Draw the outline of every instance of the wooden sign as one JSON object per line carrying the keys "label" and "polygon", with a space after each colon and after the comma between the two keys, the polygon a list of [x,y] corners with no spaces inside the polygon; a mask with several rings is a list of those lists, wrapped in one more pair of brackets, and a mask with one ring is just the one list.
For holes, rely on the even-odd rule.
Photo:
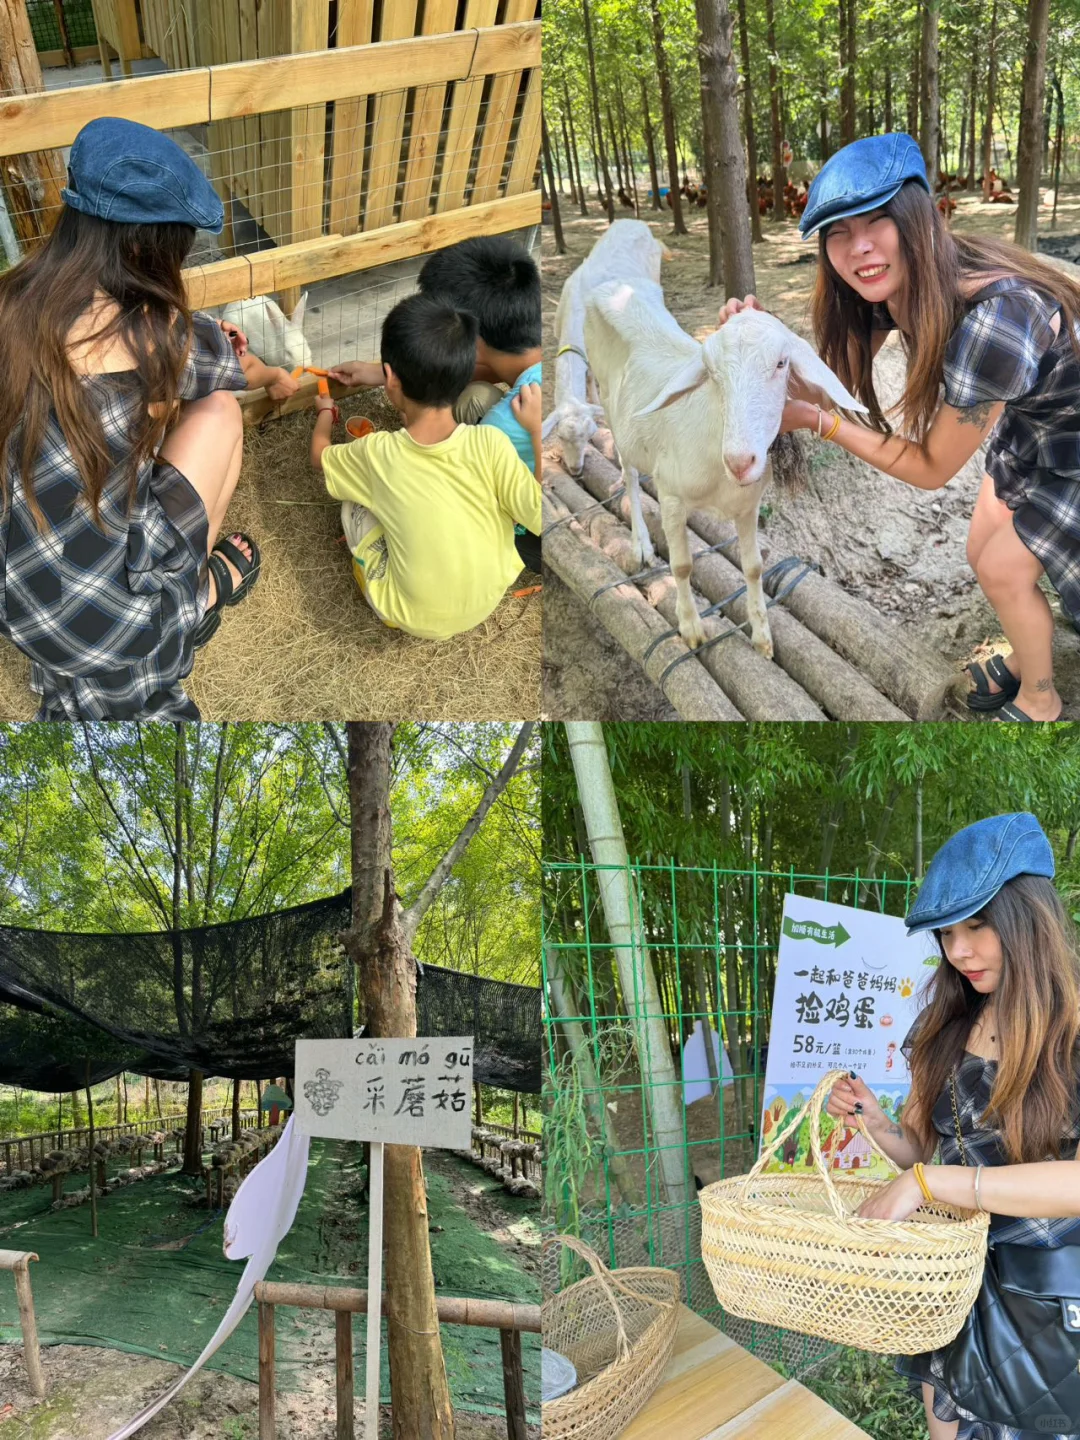
{"label": "wooden sign", "polygon": [[473,1081],[473,1037],[397,1039],[364,1038],[348,1040],[298,1040],[296,1044],[295,1114],[298,1127],[311,1136],[457,1149],[471,1148],[470,1100]]}

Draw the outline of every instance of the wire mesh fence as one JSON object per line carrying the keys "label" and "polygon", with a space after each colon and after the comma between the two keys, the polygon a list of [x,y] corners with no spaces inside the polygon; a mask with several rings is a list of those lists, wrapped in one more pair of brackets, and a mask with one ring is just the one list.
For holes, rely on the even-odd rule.
{"label": "wire mesh fence", "polygon": [[64,30],[70,46],[96,46],[98,39],[91,0],[27,0],[27,12],[36,51],[60,51],[64,45]]}
{"label": "wire mesh fence", "polygon": [[[547,863],[544,870],[545,1120],[545,1229],[580,1234],[611,1266],[664,1265],[680,1272],[684,1303],[765,1360],[783,1362],[791,1373],[803,1373],[831,1351],[826,1342],[734,1317],[718,1304],[701,1258],[701,1214],[696,1191],[717,1180],[748,1172],[757,1154],[784,895],[797,894],[892,914],[904,914],[915,882],[910,876],[812,874],[776,869],[677,866],[673,861],[631,861],[625,872],[633,915],[633,941],[614,945],[605,924],[600,885],[615,868],[579,860]],[[714,1073],[708,1097],[686,1104],[679,1058],[696,1025],[715,1028],[731,1066],[722,1079]],[[543,1277],[547,1294],[567,1281],[552,1250]]]}

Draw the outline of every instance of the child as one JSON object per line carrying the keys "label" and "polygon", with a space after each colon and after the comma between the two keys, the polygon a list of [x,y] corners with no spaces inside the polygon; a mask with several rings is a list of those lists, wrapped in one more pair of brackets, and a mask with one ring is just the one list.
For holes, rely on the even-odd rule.
{"label": "child", "polygon": [[259,574],[259,550],[249,538],[238,533],[214,545],[242,465],[242,422],[237,400],[225,392],[265,384],[278,400],[298,389],[289,375],[248,355],[243,332],[188,309],[181,267],[199,228],[222,231],[223,205],[194,162],[171,139],[135,122],[105,117],[85,125],[72,146],[63,210],[47,243],[0,278],[0,631],[30,658],[41,719],[199,719],[180,682],[192,669],[194,648],[215,633],[223,606],[239,603]]}
{"label": "child", "polygon": [[[521,423],[513,403],[525,386],[540,385],[542,346],[540,279],[537,266],[521,244],[508,236],[475,237],[432,255],[424,264],[417,281],[422,292],[440,297],[476,317],[479,331],[475,375],[455,406],[455,417],[464,423],[496,426],[509,436],[522,460],[533,469],[538,483],[543,478],[540,435],[531,435]],[[536,573],[540,571],[540,540],[520,535],[517,543],[523,562]],[[511,387],[505,395],[492,381]]]}
{"label": "child", "polygon": [[[382,377],[388,397],[405,418],[404,430],[377,433],[344,445],[331,445],[331,427],[337,411],[329,397],[319,397],[311,451],[312,465],[323,470],[328,492],[342,500],[342,520],[358,583],[369,605],[387,625],[424,638],[443,639],[472,628],[490,616],[522,565],[514,546],[514,521],[540,532],[540,493],[530,470],[520,460],[508,438],[495,427],[458,425],[451,408],[474,371],[477,326],[472,317],[420,292],[396,304],[384,322],[381,341]],[[517,416],[528,431],[540,432],[539,396],[520,402]]]}

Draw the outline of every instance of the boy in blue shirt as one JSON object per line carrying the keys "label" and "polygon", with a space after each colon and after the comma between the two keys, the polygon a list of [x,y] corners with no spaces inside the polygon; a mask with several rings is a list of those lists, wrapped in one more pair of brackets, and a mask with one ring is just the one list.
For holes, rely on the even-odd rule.
{"label": "boy in blue shirt", "polygon": [[[454,308],[474,314],[478,324],[477,365],[472,384],[466,387],[453,411],[459,422],[495,426],[508,435],[519,455],[541,481],[542,464],[539,434],[532,435],[515,412],[514,401],[528,385],[540,386],[542,350],[540,280],[538,268],[524,247],[510,236],[487,236],[473,238],[429,256],[417,278],[421,291],[449,302]],[[540,541],[526,532],[517,536],[517,546],[523,562],[539,573]],[[494,382],[510,386],[506,394]]]}

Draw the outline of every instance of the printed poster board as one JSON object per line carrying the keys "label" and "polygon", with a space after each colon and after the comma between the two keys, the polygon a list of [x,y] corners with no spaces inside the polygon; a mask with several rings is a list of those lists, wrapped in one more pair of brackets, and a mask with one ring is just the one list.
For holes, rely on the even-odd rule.
{"label": "printed poster board", "polygon": [[[900,1047],[922,1005],[918,994],[938,960],[933,935],[908,936],[901,918],[790,894],[785,896],[760,1125],[761,1147],[787,1132],[784,1145],[765,1168],[771,1173],[812,1168],[808,1120],[791,1133],[792,1116],[809,1098],[821,1075],[836,1068],[855,1071],[894,1119],[900,1115],[911,1085],[908,1067]],[[826,1161],[834,1171],[890,1179],[892,1174],[857,1129],[850,1129],[823,1113],[822,1134]]]}

